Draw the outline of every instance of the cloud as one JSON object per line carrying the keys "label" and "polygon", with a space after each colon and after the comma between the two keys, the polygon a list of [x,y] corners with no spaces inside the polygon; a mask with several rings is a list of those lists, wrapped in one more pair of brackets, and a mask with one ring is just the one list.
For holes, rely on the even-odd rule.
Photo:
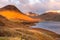
{"label": "cloud", "polygon": [[9,3],[8,0],[0,0],[0,8],[5,6],[6,5],[10,4]]}
{"label": "cloud", "polygon": [[16,0],[0,0],[0,7],[2,7],[6,5],[11,4],[16,5],[19,9],[20,10],[24,12],[31,12],[29,11],[33,12],[40,13],[44,12],[48,10],[60,10],[60,1],[58,0],[37,0],[39,1],[35,0],[18,0],[20,1]]}

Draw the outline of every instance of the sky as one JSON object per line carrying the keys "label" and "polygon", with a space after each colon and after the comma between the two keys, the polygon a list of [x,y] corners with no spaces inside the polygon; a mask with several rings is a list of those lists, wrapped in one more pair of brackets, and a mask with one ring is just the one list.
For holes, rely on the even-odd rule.
{"label": "sky", "polygon": [[39,14],[41,14],[45,12],[45,11],[52,10],[60,10],[60,0],[0,0],[0,8],[10,4],[13,5],[14,5],[20,10],[25,13],[28,12],[33,12]]}

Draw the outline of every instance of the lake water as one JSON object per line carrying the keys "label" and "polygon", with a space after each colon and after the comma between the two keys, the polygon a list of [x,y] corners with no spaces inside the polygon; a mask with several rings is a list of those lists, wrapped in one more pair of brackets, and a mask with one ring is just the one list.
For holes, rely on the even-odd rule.
{"label": "lake water", "polygon": [[35,28],[41,28],[52,31],[58,34],[60,34],[60,22],[55,22],[49,21],[51,22],[42,22],[38,23],[34,26],[31,27]]}

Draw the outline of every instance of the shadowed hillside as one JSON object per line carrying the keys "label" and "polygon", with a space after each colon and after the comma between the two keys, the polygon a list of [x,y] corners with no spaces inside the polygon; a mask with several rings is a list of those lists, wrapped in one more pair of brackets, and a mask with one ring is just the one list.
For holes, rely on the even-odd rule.
{"label": "shadowed hillside", "polygon": [[45,13],[39,16],[38,17],[46,21],[60,21],[60,13],[54,12],[49,12]]}

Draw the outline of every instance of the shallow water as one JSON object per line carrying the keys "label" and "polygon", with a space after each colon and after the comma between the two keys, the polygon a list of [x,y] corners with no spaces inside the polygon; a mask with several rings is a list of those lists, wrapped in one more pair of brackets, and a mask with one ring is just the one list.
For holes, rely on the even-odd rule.
{"label": "shallow water", "polygon": [[47,22],[42,22],[38,23],[34,26],[31,27],[35,28],[41,28],[52,31],[58,34],[60,34],[60,22],[58,22],[46,21]]}

